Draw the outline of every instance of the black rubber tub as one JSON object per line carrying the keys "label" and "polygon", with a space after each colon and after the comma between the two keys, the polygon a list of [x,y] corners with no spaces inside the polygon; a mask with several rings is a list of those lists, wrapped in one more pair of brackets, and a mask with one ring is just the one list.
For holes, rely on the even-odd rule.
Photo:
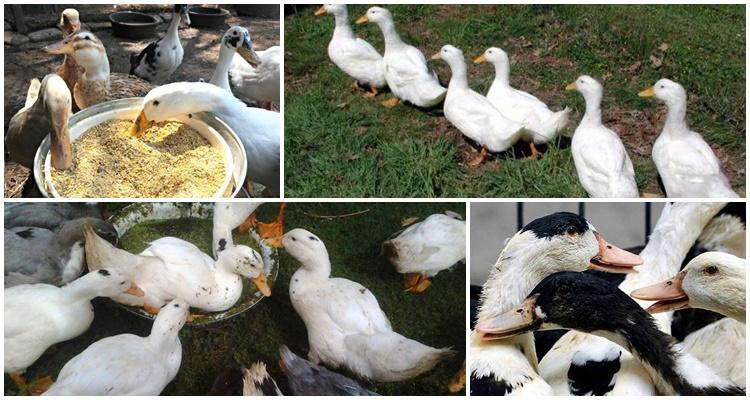
{"label": "black rubber tub", "polygon": [[189,15],[191,23],[190,26],[199,28],[204,27],[213,27],[222,26],[225,22],[226,18],[230,14],[228,10],[222,8],[204,7],[191,7],[189,10]]}
{"label": "black rubber tub", "polygon": [[155,36],[157,27],[160,22],[156,17],[144,13],[129,11],[119,11],[108,15],[112,24],[113,34],[116,36],[129,39],[143,39]]}

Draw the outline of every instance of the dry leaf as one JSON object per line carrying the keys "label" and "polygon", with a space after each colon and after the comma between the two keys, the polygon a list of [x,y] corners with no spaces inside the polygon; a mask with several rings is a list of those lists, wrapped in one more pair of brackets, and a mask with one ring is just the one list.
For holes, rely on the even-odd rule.
{"label": "dry leaf", "polygon": [[408,217],[410,218],[406,218],[401,221],[401,226],[404,227],[412,224],[419,220],[419,218],[417,217]]}
{"label": "dry leaf", "polygon": [[660,51],[665,52],[671,47],[668,43],[663,43],[659,45],[658,48]]}
{"label": "dry leaf", "polygon": [[358,127],[355,129],[355,133],[361,135],[367,132],[369,128],[365,127]]}
{"label": "dry leaf", "polygon": [[655,69],[659,69],[663,64],[663,59],[661,58],[656,57],[653,55],[651,55],[650,58],[651,63],[654,68]]}

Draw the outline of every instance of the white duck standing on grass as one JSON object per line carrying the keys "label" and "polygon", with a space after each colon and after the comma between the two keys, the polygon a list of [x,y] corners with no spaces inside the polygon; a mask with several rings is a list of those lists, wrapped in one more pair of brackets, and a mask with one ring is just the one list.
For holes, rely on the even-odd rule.
{"label": "white duck standing on grass", "polygon": [[248,66],[245,72],[247,81],[241,79],[237,82],[233,79],[237,94],[252,100],[266,102],[279,100],[279,68],[278,51],[269,50],[263,53],[254,51],[251,37],[247,29],[239,26],[232,26],[221,39],[218,63],[209,82],[224,89],[233,94],[229,79],[234,69],[241,65]]}
{"label": "white duck standing on grass", "polygon": [[385,48],[382,65],[384,76],[390,90],[396,97],[382,103],[389,108],[397,105],[400,99],[408,102],[416,106],[426,108],[435,106],[442,102],[446,95],[446,89],[441,86],[435,73],[428,68],[426,59],[420,50],[402,41],[397,32],[390,11],[380,7],[370,7],[367,12],[356,21],[358,25],[369,21],[377,24],[382,32],[385,40]]}
{"label": "white duck standing on grass", "polygon": [[431,278],[443,270],[450,268],[460,261],[465,259],[466,253],[466,224],[457,213],[448,212],[444,214],[434,214],[404,230],[382,244],[382,251],[389,261],[399,273],[405,274],[405,284],[407,292],[422,292],[428,289],[431,284]]}
{"label": "white duck standing on grass", "polygon": [[361,377],[381,382],[401,381],[413,378],[431,369],[452,351],[448,349],[436,349],[425,345],[394,332],[387,317],[381,309],[375,296],[365,287],[348,279],[331,277],[331,264],[325,245],[317,236],[303,229],[294,229],[284,235],[283,242],[285,250],[303,265],[292,275],[288,293],[294,308],[306,325],[310,349],[307,358],[315,364],[322,362],[332,368],[346,367]]}
{"label": "white duck standing on grass", "polygon": [[496,47],[488,49],[481,55],[474,60],[475,65],[486,61],[492,63],[495,68],[495,78],[486,96],[488,100],[504,114],[510,120],[523,124],[525,128],[525,140],[529,143],[531,151],[531,158],[537,158],[540,154],[534,144],[545,144],[555,139],[568,123],[570,110],[567,106],[563,111],[554,112],[545,104],[533,95],[514,88],[510,86],[510,60],[506,52]]}
{"label": "white duck standing on grass", "polygon": [[186,26],[190,24],[190,20],[188,12],[188,5],[175,5],[169,25],[165,34],[162,38],[151,43],[138,54],[132,54],[130,60],[131,64],[130,73],[150,82],[159,84],[166,81],[181,64],[183,59],[184,51],[180,41],[178,30],[183,21]]}
{"label": "white duck standing on grass", "polygon": [[250,279],[264,296],[271,296],[271,291],[266,281],[262,257],[257,252],[249,247],[240,245],[229,246],[219,252],[216,261],[191,243],[174,237],[164,237],[150,243],[149,247],[138,255],[117,248],[97,235],[90,227],[84,226],[86,256],[89,269],[94,270],[106,266],[113,270],[121,271],[143,290],[143,297],[124,295],[113,297],[115,301],[128,305],[142,307],[147,311],[155,314],[165,304],[176,298],[184,299],[191,307],[210,312],[224,311],[232,307],[241,297],[243,287],[242,276]]}
{"label": "white duck standing on grass", "polygon": [[77,337],[88,329],[94,317],[94,311],[90,301],[97,297],[113,297],[126,292],[134,296],[142,295],[141,291],[125,276],[113,270],[101,269],[84,276],[62,287],[45,284],[27,284],[5,289],[4,296],[4,372],[9,374],[20,388],[29,392],[35,392],[45,389],[51,382],[48,377],[27,385],[20,375],[30,366],[52,345]]}
{"label": "white duck standing on grass", "polygon": [[580,77],[574,82],[566,86],[566,90],[576,90],[584,96],[586,107],[585,114],[575,131],[571,145],[571,150],[580,182],[590,197],[621,198],[634,198],[639,197],[638,188],[635,181],[635,175],[632,163],[620,138],[616,133],[602,124],[601,111],[601,104],[603,93],[602,85],[594,79],[585,75]]}
{"label": "white duck standing on grass", "polygon": [[36,79],[32,80],[28,92],[25,106],[11,118],[5,137],[5,149],[12,160],[29,168],[33,167],[34,157],[39,146],[46,136],[50,133],[50,152],[52,166],[58,170],[65,170],[71,166],[73,159],[71,143],[69,138],[68,119],[71,113],[71,94],[62,78],[54,74],[49,74],[40,82]]}
{"label": "white duck standing on grass", "polygon": [[445,100],[444,109],[445,116],[458,130],[481,146],[481,151],[476,158],[470,161],[469,165],[474,166],[478,165],[488,157],[488,152],[501,152],[507,150],[521,137],[524,126],[507,118],[486,98],[470,88],[468,82],[466,63],[462,51],[453,46],[445,44],[440,52],[432,56],[432,59],[442,59],[450,65],[452,75]]}
{"label": "white duck standing on grass", "polygon": [[210,83],[192,82],[180,82],[160,86],[149,92],[144,99],[143,106],[131,133],[137,137],[155,122],[160,122],[178,116],[184,116],[199,112],[210,112],[226,123],[239,137],[246,151],[248,163],[248,178],[265,186],[270,196],[278,197],[280,193],[280,117],[279,113],[247,106],[230,93]]}
{"label": "white duck standing on grass", "polygon": [[269,223],[256,223],[257,208],[264,202],[218,202],[214,204],[213,223],[213,242],[212,247],[214,258],[216,258],[218,253],[223,250],[234,245],[232,236],[232,232],[235,228],[239,228],[240,232],[247,232],[257,224],[259,235],[266,243],[273,247],[281,247],[281,237],[283,234],[283,223],[286,204],[281,202],[279,214],[273,222]]}
{"label": "white duck standing on grass", "polygon": [[355,36],[350,25],[346,4],[324,4],[315,13],[316,17],[331,13],[335,19],[335,26],[331,40],[328,46],[328,55],[332,62],[340,69],[355,80],[354,84],[355,88],[359,84],[369,87],[369,91],[365,96],[373,97],[378,94],[378,90],[386,86],[386,82],[383,67],[383,56],[367,41]]}
{"label": "white duck standing on grass", "polygon": [[[641,258],[614,246],[605,241],[600,233],[584,218],[572,213],[560,212],[541,217],[529,223],[507,242],[482,289],[481,304],[477,321],[485,325],[500,314],[509,310],[518,303],[544,278],[559,271],[584,271],[588,268],[617,273],[627,273],[632,271],[632,267],[642,263]],[[503,340],[490,340],[475,329],[470,338],[471,354],[470,363],[471,395],[552,395],[552,387],[539,376],[533,335],[529,334]]]}
{"label": "white duck standing on grass", "polygon": [[59,396],[93,396],[114,395],[118,396],[159,395],[178,373],[182,357],[182,347],[178,335],[188,316],[189,306],[184,300],[175,299],[164,306],[155,319],[149,336],[143,337],[131,334],[121,334],[105,338],[95,342],[65,364],[59,374],[56,381],[44,395]]}
{"label": "white duck standing on grass", "polygon": [[665,103],[668,111],[666,121],[661,133],[653,145],[652,156],[665,187],[667,197],[673,198],[680,197],[703,198],[728,198],[740,197],[732,189],[727,178],[722,172],[719,160],[700,134],[691,130],[686,121],[687,96],[684,88],[679,84],[668,79],[661,79],[653,86],[640,92],[639,97],[655,97]]}

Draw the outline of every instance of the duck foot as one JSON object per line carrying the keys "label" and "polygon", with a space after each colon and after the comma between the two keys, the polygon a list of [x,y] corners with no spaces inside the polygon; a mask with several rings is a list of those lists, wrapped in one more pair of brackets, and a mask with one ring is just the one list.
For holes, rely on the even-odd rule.
{"label": "duck foot", "polygon": [[454,393],[458,392],[464,389],[466,382],[466,370],[464,365],[459,372],[452,377],[447,387],[449,392]]}
{"label": "duck foot", "polygon": [[531,161],[536,160],[541,156],[541,152],[539,152],[534,143],[530,141],[529,146],[532,154],[524,158],[524,161]]}
{"label": "duck foot", "polygon": [[249,195],[254,198],[257,197],[255,191],[253,187],[253,184],[251,180],[247,179],[245,182],[245,188]]}
{"label": "duck foot", "polygon": [[283,247],[282,241],[283,231],[283,225],[286,203],[280,203],[279,213],[276,219],[270,223],[258,223],[258,231],[261,238],[267,244],[272,247],[277,248]]}
{"label": "duck foot", "polygon": [[427,277],[422,274],[418,273],[408,273],[404,275],[405,287],[405,292],[410,293],[420,293],[426,291],[431,285],[431,280]]}
{"label": "duck foot", "polygon": [[238,228],[240,232],[245,233],[247,232],[256,225],[257,221],[257,210],[256,210],[252,212]]}
{"label": "duck foot", "polygon": [[479,166],[481,164],[488,158],[489,154],[486,148],[487,147],[482,147],[481,151],[473,158],[467,163],[468,166],[473,167]]}
{"label": "duck foot", "polygon": [[54,382],[50,376],[46,376],[38,379],[30,383],[27,383],[24,377],[17,373],[9,373],[10,378],[12,379],[19,389],[29,394],[34,396],[38,396],[47,391]]}
{"label": "duck foot", "polygon": [[145,311],[153,315],[157,315],[160,311],[160,308],[156,307],[153,306],[147,303],[144,303],[143,308]]}
{"label": "duck foot", "polygon": [[400,100],[398,98],[394,97],[392,99],[386,100],[380,103],[385,107],[388,108],[392,108],[399,104],[400,102]]}
{"label": "duck foot", "polygon": [[373,86],[370,86],[369,90],[363,94],[363,97],[366,98],[372,98],[376,97],[379,93],[379,89]]}

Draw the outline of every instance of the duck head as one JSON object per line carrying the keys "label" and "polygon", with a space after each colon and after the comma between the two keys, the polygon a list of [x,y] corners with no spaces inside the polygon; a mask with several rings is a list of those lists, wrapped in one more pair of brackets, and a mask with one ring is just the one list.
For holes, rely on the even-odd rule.
{"label": "duck head", "polygon": [[379,24],[392,20],[392,16],[389,10],[379,7],[371,7],[365,14],[361,16],[356,20],[356,24],[362,24],[367,22],[371,22]]}
{"label": "duck head", "polygon": [[130,281],[129,277],[115,269],[97,269],[79,278],[67,285],[84,286],[97,297],[113,297],[125,293],[138,297],[144,297],[144,292]]}
{"label": "duck head", "polygon": [[680,84],[667,79],[661,79],[655,83],[652,87],[645,89],[637,94],[640,97],[655,97],[668,105],[676,105],[685,103],[687,98],[685,90]]}
{"label": "duck head", "polygon": [[303,264],[303,268],[324,274],[327,277],[330,273],[330,261],[325,244],[315,235],[305,229],[297,228],[285,233],[282,239],[283,247],[290,255]]}
{"label": "duck head", "polygon": [[345,4],[325,4],[316,10],[314,14],[316,16],[322,16],[326,14],[339,15],[346,15],[347,9]]}
{"label": "duck head", "polygon": [[474,329],[483,335],[483,340],[498,340],[531,331],[566,328],[586,332],[601,330],[615,330],[618,324],[640,324],[650,320],[654,324],[649,315],[632,299],[606,280],[591,275],[578,272],[560,272],[543,279],[521,303],[494,318],[479,322]]}
{"label": "duck head", "polygon": [[81,25],[79,17],[79,12],[75,9],[69,8],[62,11],[61,16],[59,23],[59,27],[61,30],[64,36],[69,36],[69,35],[80,31]]}
{"label": "duck head", "polygon": [[254,50],[251,37],[247,29],[239,26],[234,26],[226,32],[222,40],[222,45],[237,52],[240,56],[252,66],[257,67],[261,62],[260,58]]}
{"label": "duck head", "polygon": [[174,6],[174,11],[173,15],[178,15],[181,19],[180,24],[186,27],[190,25],[189,9],[188,5],[184,4],[179,4]]}
{"label": "duck head", "polygon": [[506,52],[500,48],[494,47],[490,47],[483,53],[477,57],[473,60],[474,64],[478,64],[486,62],[490,62],[497,67],[502,67],[505,69],[510,69],[510,61],[508,56]]}
{"label": "duck head", "polygon": [[586,75],[582,75],[573,82],[564,87],[566,91],[579,91],[587,101],[598,99],[600,103],[603,91],[603,87],[598,81],[591,77]]}
{"label": "duck head", "polygon": [[105,48],[101,41],[91,32],[83,31],[68,36],[58,42],[45,47],[43,50],[51,54],[60,54],[69,55],[73,57],[77,63],[85,69],[85,73],[88,78],[94,78],[109,79],[109,63],[107,57]]}
{"label": "duck head", "polygon": [[176,336],[185,323],[189,318],[189,304],[185,301],[181,299],[174,299],[162,307],[156,316],[151,332],[151,336]]}
{"label": "duck head", "polygon": [[234,273],[247,278],[251,280],[262,294],[267,297],[271,297],[271,290],[267,282],[264,270],[264,263],[259,253],[248,246],[240,245],[230,245],[223,249],[220,247],[217,257],[217,264],[229,270]]}
{"label": "duck head", "polygon": [[656,313],[682,309],[691,307],[714,311],[744,321],[745,317],[746,281],[746,268],[744,259],[723,252],[706,252],[694,258],[674,277],[666,281],[632,291],[631,296],[637,299],[655,301],[646,311]]}
{"label": "duck head", "polygon": [[68,127],[68,120],[71,112],[72,102],[72,97],[70,91],[65,82],[61,77],[55,74],[49,74],[42,80],[39,92],[39,98],[50,122],[52,130],[50,149],[52,166],[58,170],[65,170],[71,166],[73,159]]}
{"label": "duck head", "polygon": [[77,242],[83,242],[85,238],[83,226],[89,223],[93,231],[97,235],[111,244],[116,245],[118,240],[118,234],[113,225],[108,222],[97,218],[86,217],[70,220],[65,222],[60,229],[57,235],[60,242],[64,245],[72,245]]}
{"label": "duck head", "polygon": [[[191,117],[192,113],[208,110],[213,106],[212,101],[225,97],[227,93],[222,89],[209,83],[199,82],[175,82],[154,88],[144,98],[142,109],[138,115],[130,132],[132,136],[138,137],[156,122],[160,122],[173,118],[183,116]],[[201,98],[201,92],[211,96]]]}
{"label": "duck head", "polygon": [[451,45],[444,45],[439,52],[431,56],[431,60],[436,60],[441,59],[447,62],[452,67],[455,65],[460,65],[461,63],[465,63],[463,52],[459,49]]}

